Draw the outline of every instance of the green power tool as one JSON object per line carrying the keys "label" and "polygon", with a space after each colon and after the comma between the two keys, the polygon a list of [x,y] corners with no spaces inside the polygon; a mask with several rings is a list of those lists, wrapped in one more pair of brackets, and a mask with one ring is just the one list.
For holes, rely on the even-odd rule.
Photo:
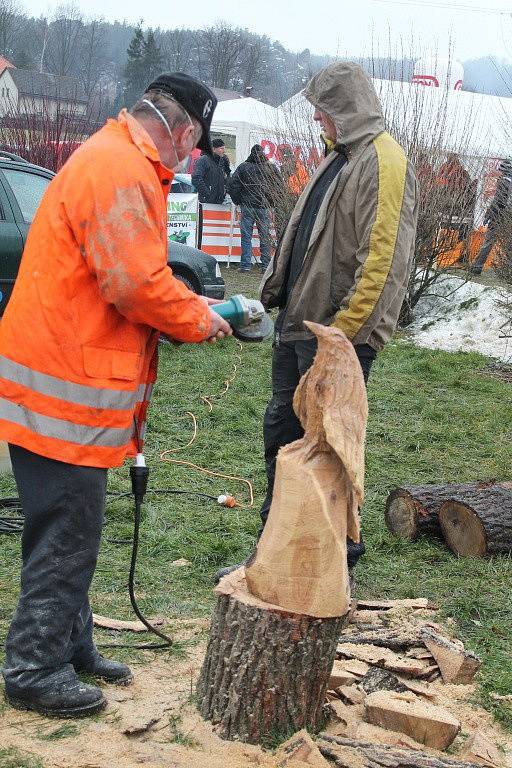
{"label": "green power tool", "polygon": [[212,305],[211,309],[217,313],[231,325],[233,331],[233,335],[243,341],[261,341],[272,334],[274,326],[271,317],[266,313],[262,304],[259,300],[249,299],[242,295],[234,295],[228,300],[221,303]]}

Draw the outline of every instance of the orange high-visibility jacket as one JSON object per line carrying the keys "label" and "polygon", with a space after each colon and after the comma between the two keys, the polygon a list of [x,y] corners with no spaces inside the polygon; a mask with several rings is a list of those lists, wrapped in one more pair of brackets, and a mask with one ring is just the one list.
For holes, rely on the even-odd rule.
{"label": "orange high-visibility jacket", "polygon": [[73,464],[101,467],[117,466],[137,449],[136,432],[141,440],[150,391],[155,376],[158,330],[179,341],[198,342],[207,338],[211,324],[206,303],[175,279],[167,265],[166,200],[173,174],[160,161],[159,154],[147,131],[124,110],[116,120],[111,120],[76,151],[48,187],[30,230],[14,290],[0,326],[0,438],[47,457]]}

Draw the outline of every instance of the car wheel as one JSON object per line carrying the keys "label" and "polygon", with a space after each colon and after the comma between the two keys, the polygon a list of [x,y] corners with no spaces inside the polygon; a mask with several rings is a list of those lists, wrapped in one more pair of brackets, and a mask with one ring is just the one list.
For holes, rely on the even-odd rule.
{"label": "car wheel", "polygon": [[179,273],[174,272],[174,277],[188,287],[192,292],[199,294],[201,293],[200,287],[194,279],[187,275]]}

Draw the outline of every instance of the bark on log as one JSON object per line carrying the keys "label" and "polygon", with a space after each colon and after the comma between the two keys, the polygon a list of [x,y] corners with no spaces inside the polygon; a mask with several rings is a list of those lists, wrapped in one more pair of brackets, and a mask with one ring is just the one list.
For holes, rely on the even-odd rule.
{"label": "bark on log", "polygon": [[467,489],[451,497],[442,504],[439,511],[439,520],[447,544],[454,553],[461,556],[481,558],[494,555],[507,554],[512,551],[512,483],[503,483],[484,488]]}
{"label": "bark on log", "polygon": [[346,555],[346,534],[356,541],[359,537],[358,508],[363,499],[364,445],[367,411],[366,393],[360,366],[351,343],[339,329],[305,323],[318,336],[318,351],[312,367],[302,378],[295,394],[294,407],[305,430],[304,438],[283,448],[278,454],[273,502],[263,534],[251,562],[221,580],[205,659],[197,688],[200,714],[216,723],[220,737],[260,744],[273,737],[306,728],[315,733],[323,726],[325,696],[339,637],[350,603]]}
{"label": "bark on log", "polygon": [[212,621],[206,656],[197,687],[198,705],[201,715],[218,726],[217,732],[221,738],[259,744],[277,733],[285,734],[305,728],[316,733],[324,726],[324,703],[339,633],[345,620],[341,617],[321,620],[302,615],[284,612],[277,607],[265,604],[244,592],[243,568],[226,578],[216,590],[233,588],[232,594],[219,594]]}
{"label": "bark on log", "polygon": [[456,759],[412,749],[390,747],[357,740],[333,736],[321,732],[317,741],[320,751],[325,757],[332,760],[340,768],[351,768],[356,765],[360,768],[482,768],[481,764],[462,761]]}
{"label": "bark on log", "polygon": [[373,645],[379,647],[383,647],[397,652],[401,652],[412,647],[416,647],[422,643],[420,635],[420,630],[404,633],[399,631],[387,630],[381,628],[371,631],[352,631],[352,625],[349,625],[340,636],[339,643],[350,643],[358,645]]}
{"label": "bark on log", "polygon": [[417,486],[406,486],[394,489],[389,495],[386,502],[385,517],[386,524],[391,533],[413,541],[422,535],[443,538],[443,533],[439,519],[440,506],[447,500],[463,498],[466,493],[477,493],[501,485],[494,481],[476,481],[471,483]]}

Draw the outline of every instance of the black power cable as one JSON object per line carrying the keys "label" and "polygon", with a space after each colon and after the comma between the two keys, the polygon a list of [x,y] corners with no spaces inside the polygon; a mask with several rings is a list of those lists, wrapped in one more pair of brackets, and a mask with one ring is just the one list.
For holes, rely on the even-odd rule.
{"label": "black power cable", "polygon": [[[158,650],[171,647],[173,643],[172,638],[155,628],[144,616],[138,605],[135,594],[135,577],[139,540],[141,517],[141,509],[145,493],[152,493],[156,495],[190,495],[217,502],[217,497],[212,495],[191,490],[179,489],[147,489],[149,467],[135,465],[130,467],[130,476],[132,484],[132,491],[106,494],[112,500],[133,496],[135,500],[134,519],[134,525],[132,539],[120,540],[110,540],[110,543],[123,544],[132,543],[132,548],[128,584],[128,590],[132,607],[135,614],[148,630],[162,639],[163,643],[131,644],[99,644],[98,648],[124,648]],[[0,516],[0,534],[21,534],[23,529],[23,512],[20,499],[16,497],[7,497],[0,500],[0,509],[9,509],[18,514],[9,516]]]}

